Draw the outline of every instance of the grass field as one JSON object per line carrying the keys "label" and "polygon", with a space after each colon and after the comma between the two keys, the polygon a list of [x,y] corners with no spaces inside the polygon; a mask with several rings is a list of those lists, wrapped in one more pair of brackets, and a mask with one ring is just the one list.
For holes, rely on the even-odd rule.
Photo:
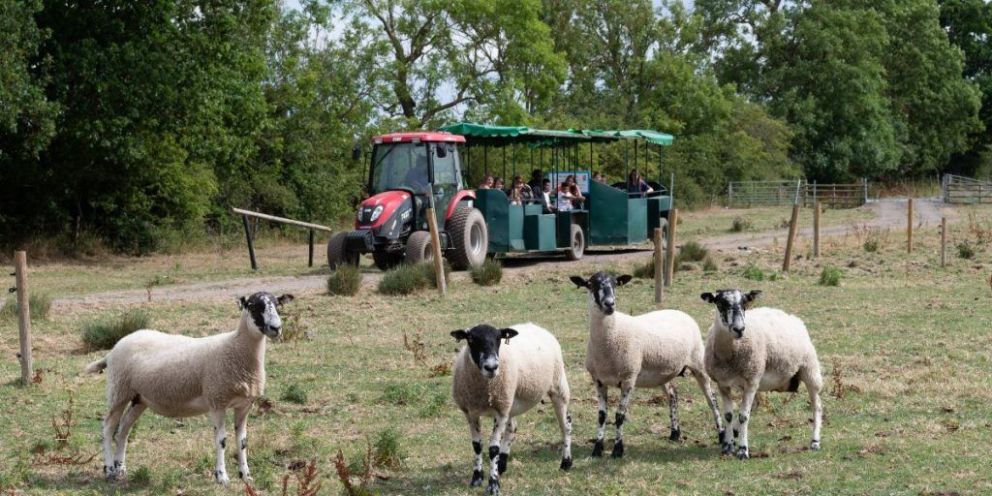
{"label": "grass field", "polygon": [[[688,239],[731,233],[734,220],[740,218],[750,222],[751,226],[746,232],[757,232],[788,228],[792,210],[792,206],[770,206],[746,209],[714,207],[694,211],[680,212],[682,220],[677,230],[681,237]],[[825,209],[821,218],[821,226],[849,225],[872,220],[874,211],[867,207],[850,209]],[[813,221],[813,208],[802,208],[800,222],[802,226],[811,226]]]}
{"label": "grass field", "polygon": [[[483,489],[469,488],[472,454],[467,426],[450,399],[450,378],[439,365],[449,364],[457,347],[449,331],[483,322],[505,325],[531,320],[553,331],[563,345],[573,397],[575,467],[569,473],[558,471],[559,436],[550,403],[522,416],[503,490],[508,494],[688,494],[711,495],[794,494],[986,494],[992,491],[988,471],[992,392],[989,238],[992,216],[988,209],[964,209],[952,232],[947,269],[939,268],[934,230],[918,233],[915,253],[907,255],[901,233],[858,233],[826,242],[821,260],[795,260],[791,274],[780,274],[781,254],[773,250],[716,254],[719,272],[682,271],[666,294],[665,306],[690,312],[705,331],[714,316],[698,293],[726,287],[764,290],[764,303],[798,314],[806,321],[823,365],[825,417],[821,452],[807,452],[810,430],[807,394],[768,393],[752,414],[750,438],[753,459],[745,462],[720,456],[703,399],[691,379],[679,379],[683,443],[668,442],[668,410],[660,390],[637,390],[625,429],[627,456],[622,461],[589,458],[596,414],[595,390],[583,368],[587,330],[586,295],[568,282],[568,275],[593,269],[563,263],[548,269],[508,272],[499,286],[482,288],[460,278],[444,300],[431,291],[408,297],[385,297],[366,286],[355,298],[302,293],[287,309],[287,330],[300,336],[296,340],[269,344],[267,406],[256,410],[249,422],[250,462],[259,494],[278,495],[289,466],[315,459],[322,494],[343,494],[332,461],[339,451],[355,471],[370,444],[398,465],[376,467],[371,490],[383,494],[483,494]],[[0,398],[0,494],[246,494],[240,482],[223,489],[213,484],[212,430],[206,417],[176,420],[145,414],[133,432],[128,457],[131,481],[111,485],[103,482],[97,453],[104,405],[104,376],[79,376],[79,369],[102,354],[81,352],[80,327],[121,309],[68,307],[35,324],[35,359],[42,381],[28,390],[18,386],[16,322],[0,320]],[[158,330],[200,336],[235,328],[239,314],[231,296],[214,300],[142,304]],[[65,265],[47,275],[42,267],[35,286],[57,288],[60,280],[74,281],[66,294],[125,286],[128,279],[145,280],[177,263],[169,256],[137,260],[138,268]],[[653,309],[651,281],[637,280],[617,294],[620,311],[638,313]],[[243,270],[212,255],[189,255],[186,270],[207,280]],[[844,273],[839,288],[817,285],[821,270],[828,265],[840,267]],[[305,253],[287,254],[283,267],[273,258],[272,271],[305,269]],[[959,259],[954,245],[968,239],[978,250],[973,260]],[[761,268],[766,278],[757,282],[741,277],[749,264]],[[594,268],[628,273],[639,260]],[[876,239],[879,250],[869,253],[862,248],[868,238]],[[235,452],[228,449],[228,472],[236,473]],[[113,283],[97,279],[128,271]],[[289,494],[297,494],[291,477]],[[62,416],[71,407],[71,422]]]}

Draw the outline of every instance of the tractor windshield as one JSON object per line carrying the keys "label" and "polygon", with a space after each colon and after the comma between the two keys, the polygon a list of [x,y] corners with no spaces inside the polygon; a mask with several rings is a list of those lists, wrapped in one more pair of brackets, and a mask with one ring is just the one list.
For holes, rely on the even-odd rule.
{"label": "tractor windshield", "polygon": [[375,194],[383,191],[400,188],[413,190],[417,194],[429,193],[428,158],[428,146],[423,143],[396,143],[394,144],[384,144],[376,146],[373,154],[371,186],[370,193]]}

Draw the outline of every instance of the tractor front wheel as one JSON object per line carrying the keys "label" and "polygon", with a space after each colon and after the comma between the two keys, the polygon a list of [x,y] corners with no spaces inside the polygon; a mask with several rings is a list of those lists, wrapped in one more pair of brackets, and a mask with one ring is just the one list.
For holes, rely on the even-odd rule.
{"label": "tractor front wheel", "polygon": [[334,270],[342,265],[346,265],[359,266],[359,253],[348,251],[346,245],[347,232],[339,232],[331,236],[327,246],[327,258],[330,269]]}
{"label": "tractor front wheel", "polygon": [[446,223],[447,231],[451,239],[452,248],[448,257],[454,269],[462,270],[481,265],[485,260],[488,249],[488,232],[483,215],[478,209],[462,207],[456,209]]}
{"label": "tractor front wheel", "polygon": [[429,231],[415,231],[408,237],[405,253],[405,261],[410,264],[416,264],[433,261],[433,253],[431,243],[431,237]]}

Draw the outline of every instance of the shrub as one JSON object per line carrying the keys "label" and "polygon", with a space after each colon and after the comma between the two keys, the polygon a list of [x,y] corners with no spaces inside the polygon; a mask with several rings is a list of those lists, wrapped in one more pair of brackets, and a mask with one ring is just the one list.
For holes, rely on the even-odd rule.
{"label": "shrub", "polygon": [[708,256],[704,259],[703,267],[703,271],[707,273],[712,273],[717,272],[719,268],[717,264],[712,257]]}
{"label": "shrub", "polygon": [[83,341],[87,351],[109,350],[122,338],[138,330],[148,328],[150,323],[150,317],[142,310],[129,310],[115,318],[88,323],[83,328]]}
{"label": "shrub", "polygon": [[708,251],[705,247],[694,241],[689,241],[682,246],[676,259],[676,265],[678,265],[682,262],[699,262],[704,260],[708,256]]}
{"label": "shrub", "polygon": [[361,286],[362,280],[362,275],[359,268],[348,264],[340,265],[328,278],[327,283],[328,293],[333,295],[352,296],[358,293]]}
{"label": "shrub", "polygon": [[[426,262],[419,265],[423,272],[427,285],[428,286],[436,288],[437,286],[437,281],[433,261],[429,262]],[[442,266],[444,273],[446,283],[450,281],[451,267],[447,260],[443,260]]]}
{"label": "shrub", "polygon": [[289,386],[282,394],[280,398],[283,401],[298,404],[305,404],[307,401],[307,393],[303,388],[294,383],[289,385]]}
{"label": "shrub", "polygon": [[379,432],[373,444],[373,464],[378,467],[384,467],[394,469],[402,467],[403,456],[400,444],[401,435],[396,429],[389,427]]}
{"label": "shrub", "polygon": [[385,386],[383,393],[382,400],[388,403],[402,406],[417,403],[423,396],[424,391],[418,384],[410,383],[395,383]]}
{"label": "shrub", "polygon": [[655,269],[654,260],[653,257],[650,261],[643,265],[638,266],[634,268],[632,276],[644,279],[653,279]]}
{"label": "shrub", "polygon": [[863,249],[867,252],[872,253],[877,252],[879,248],[879,240],[876,238],[870,238],[866,239],[863,245]]}
{"label": "shrub", "polygon": [[424,266],[428,264],[416,265],[412,265],[402,264],[386,272],[380,280],[378,286],[378,291],[383,294],[390,295],[406,295],[428,287],[431,283],[430,278],[426,277],[427,271]]}
{"label": "shrub", "polygon": [[760,268],[753,264],[746,266],[742,276],[746,279],[757,281],[761,281],[765,279],[764,272]]}
{"label": "shrub", "polygon": [[500,283],[502,276],[502,267],[500,262],[491,259],[487,259],[481,265],[472,268],[470,274],[473,281],[477,284],[483,286],[494,286]]}
{"label": "shrub", "polygon": [[968,259],[972,259],[975,255],[975,249],[969,241],[963,241],[957,245],[958,255],[959,258]]}
{"label": "shrub", "polygon": [[[29,295],[29,307],[32,321],[39,320],[47,320],[50,310],[52,302],[52,297],[45,293],[33,293]],[[18,306],[16,297],[16,293],[11,293],[7,298],[2,308],[0,308],[0,318],[16,318],[18,311]]]}
{"label": "shrub", "polygon": [[146,466],[141,466],[130,475],[130,483],[139,486],[146,486],[150,484],[151,480],[151,474],[150,469]]}
{"label": "shrub", "polygon": [[733,219],[731,231],[736,232],[741,232],[750,230],[754,227],[752,223],[748,218],[738,216]]}
{"label": "shrub", "polygon": [[825,286],[839,286],[842,275],[842,271],[839,268],[831,266],[827,266],[822,270],[819,281],[819,284]]}

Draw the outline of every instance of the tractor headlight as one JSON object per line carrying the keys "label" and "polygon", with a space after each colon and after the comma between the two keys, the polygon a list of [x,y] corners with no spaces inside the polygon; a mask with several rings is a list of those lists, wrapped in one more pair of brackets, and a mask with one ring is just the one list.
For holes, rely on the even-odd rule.
{"label": "tractor headlight", "polygon": [[382,205],[380,205],[375,207],[370,218],[370,222],[374,222],[379,218],[382,213],[384,209]]}

